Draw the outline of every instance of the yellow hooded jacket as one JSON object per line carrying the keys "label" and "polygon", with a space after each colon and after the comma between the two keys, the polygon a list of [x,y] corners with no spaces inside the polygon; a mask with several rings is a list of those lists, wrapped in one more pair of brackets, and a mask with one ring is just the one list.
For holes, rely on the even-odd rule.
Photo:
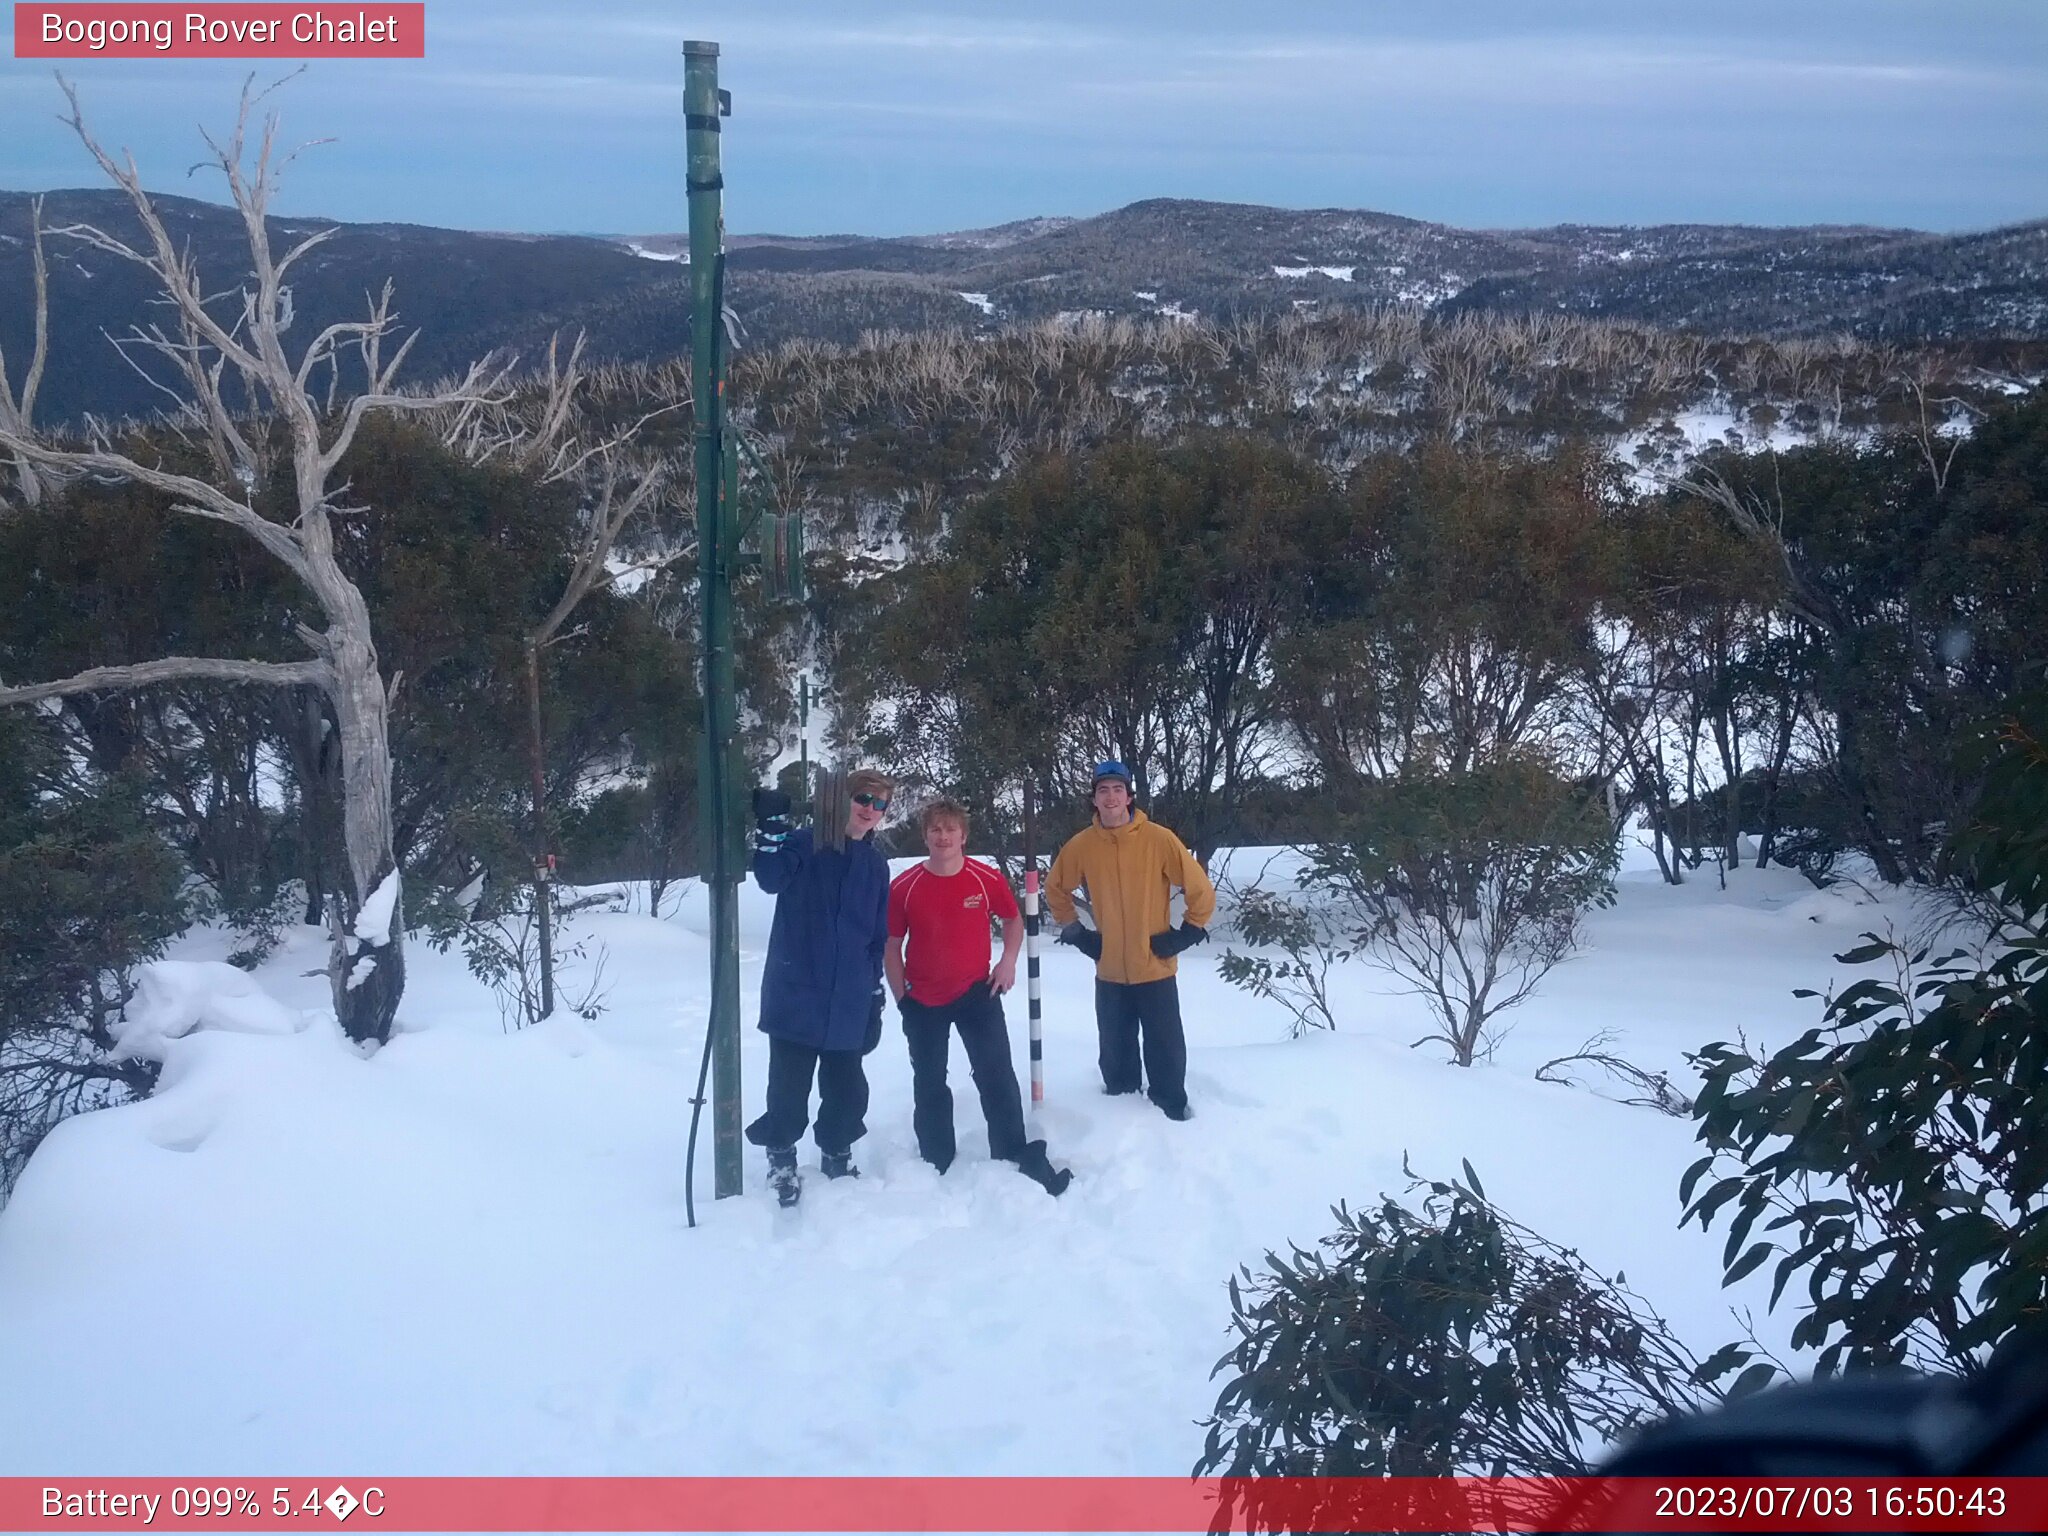
{"label": "yellow hooded jacket", "polygon": [[1096,967],[1099,980],[1132,985],[1175,976],[1178,957],[1162,958],[1151,952],[1150,936],[1170,930],[1170,895],[1176,885],[1186,892],[1186,920],[1206,928],[1215,914],[1215,891],[1207,873],[1174,834],[1134,808],[1129,822],[1114,828],[1103,828],[1098,819],[1062,847],[1047,876],[1046,902],[1055,921],[1062,926],[1075,921],[1074,889],[1085,885],[1104,949]]}

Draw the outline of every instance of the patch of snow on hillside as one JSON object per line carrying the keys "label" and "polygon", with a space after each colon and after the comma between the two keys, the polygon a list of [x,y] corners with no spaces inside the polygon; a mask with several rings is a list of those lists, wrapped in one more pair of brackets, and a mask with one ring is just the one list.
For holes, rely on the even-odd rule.
{"label": "patch of snow on hillside", "polygon": [[1673,477],[1683,473],[1691,461],[1710,448],[1730,448],[1740,452],[1784,451],[1812,444],[1830,432],[1813,433],[1793,426],[1785,413],[1765,422],[1743,414],[1724,403],[1705,403],[1673,414],[1616,438],[1612,451],[1621,462],[1633,466],[1628,477],[1638,491],[1657,492]]}
{"label": "patch of snow on hillside", "polygon": [[1335,280],[1349,282],[1354,280],[1355,266],[1329,266],[1309,265],[1297,267],[1274,265],[1272,269],[1275,275],[1288,278],[1303,278],[1315,272]]}
{"label": "patch of snow on hillside", "polygon": [[[1434,282],[1424,278],[1392,285],[1390,296],[1396,302],[1432,305],[1456,296],[1466,286],[1461,275],[1448,272]],[[1391,276],[1403,269],[1389,268],[1388,272]]]}
{"label": "patch of snow on hillside", "polygon": [[996,307],[988,294],[984,293],[959,291],[956,295],[976,307],[985,315],[994,315]]}

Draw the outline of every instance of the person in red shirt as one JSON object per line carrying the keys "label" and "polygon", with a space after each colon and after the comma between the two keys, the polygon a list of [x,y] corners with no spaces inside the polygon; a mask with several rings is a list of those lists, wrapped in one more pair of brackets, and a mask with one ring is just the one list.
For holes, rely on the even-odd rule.
{"label": "person in red shirt", "polygon": [[[965,856],[968,814],[960,804],[943,798],[925,807],[920,819],[929,859],[893,880],[888,901],[885,977],[901,1011],[913,1070],[914,1128],[921,1157],[944,1173],[956,1156],[952,1093],[946,1082],[950,1036],[958,1028],[987,1124],[991,1158],[1011,1162],[1055,1196],[1065,1191],[1072,1171],[1051,1167],[1044,1140],[1027,1140],[1019,1082],[1014,1070],[1000,997],[1013,986],[1024,927],[1015,898],[999,870]],[[990,971],[991,919],[1002,922],[1003,956]]]}

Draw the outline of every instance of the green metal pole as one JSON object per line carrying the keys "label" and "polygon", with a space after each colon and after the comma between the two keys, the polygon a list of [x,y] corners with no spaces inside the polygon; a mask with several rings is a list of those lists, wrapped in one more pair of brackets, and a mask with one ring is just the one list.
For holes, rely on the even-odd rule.
{"label": "green metal pole", "polygon": [[799,804],[807,803],[811,795],[810,762],[809,755],[810,733],[809,721],[811,696],[808,673],[804,672],[800,676],[799,717],[800,731],[800,757],[801,789],[798,798]]}
{"label": "green metal pole", "polygon": [[722,257],[721,95],[717,85],[718,44],[686,40],[687,180],[693,308],[693,380],[702,654],[703,738],[700,760],[700,838],[711,913],[711,1034],[716,1197],[743,1193],[737,914],[737,887],[742,873],[734,836],[737,788],[731,779],[735,722],[730,523],[735,511],[724,503]]}

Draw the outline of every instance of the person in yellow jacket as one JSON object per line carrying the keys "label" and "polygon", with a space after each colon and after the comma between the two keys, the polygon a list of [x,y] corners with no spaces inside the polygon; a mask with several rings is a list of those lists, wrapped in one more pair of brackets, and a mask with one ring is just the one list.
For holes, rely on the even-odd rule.
{"label": "person in yellow jacket", "polygon": [[[1096,1007],[1104,1091],[1117,1095],[1146,1089],[1149,1098],[1173,1121],[1190,1118],[1185,1084],[1186,1048],[1177,987],[1177,954],[1204,939],[1215,908],[1215,890],[1205,871],[1175,835],[1132,806],[1132,775],[1121,761],[1099,763],[1092,781],[1093,823],[1064,844],[1047,875],[1046,904],[1060,927],[1059,941],[1076,947],[1096,961]],[[1078,921],[1073,892],[1085,886],[1096,927],[1091,930]],[[1171,923],[1170,902],[1175,887],[1185,892],[1186,918],[1177,928]]]}

